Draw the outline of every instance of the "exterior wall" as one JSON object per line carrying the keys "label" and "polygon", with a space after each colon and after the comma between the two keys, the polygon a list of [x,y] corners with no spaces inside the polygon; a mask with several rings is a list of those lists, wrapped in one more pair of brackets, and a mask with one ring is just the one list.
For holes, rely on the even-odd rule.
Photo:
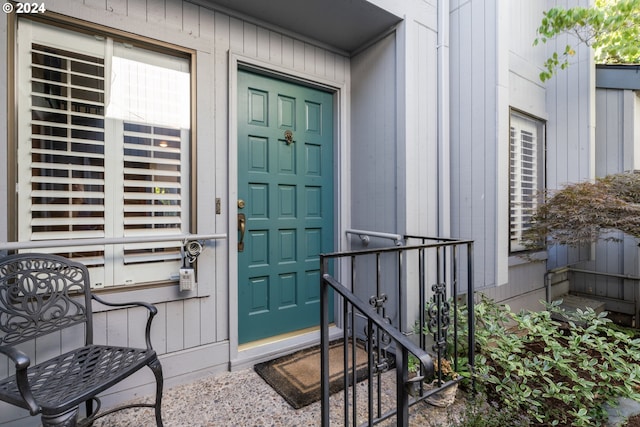
{"label": "exterior wall", "polygon": [[477,1],[451,1],[451,193],[451,235],[458,237],[475,240],[475,288],[481,289],[503,283],[506,279],[506,254],[504,245],[508,243],[508,236],[501,232],[508,224],[506,200],[508,193],[505,157],[508,153],[508,133],[504,132],[504,120],[508,120],[508,106],[504,91],[508,84],[504,75],[506,71],[504,38],[498,36],[505,30],[506,20],[497,20],[503,2],[492,0]]}
{"label": "exterior wall", "polygon": [[[440,231],[438,227],[438,160],[438,138],[439,120],[449,112],[438,110],[438,84],[443,75],[439,70],[437,22],[438,1],[413,1],[373,0],[370,2],[405,19],[398,25],[393,38],[385,38],[352,57],[352,176],[352,227],[403,234],[437,235]],[[448,50],[448,45],[441,48]]]}
{"label": "exterior wall", "polygon": [[[394,30],[352,56],[256,20],[206,6],[210,3],[173,0],[143,2],[91,0],[83,1],[49,0],[48,10],[111,28],[189,48],[195,52],[197,81],[195,142],[197,175],[195,184],[197,224],[191,232],[229,235],[226,241],[209,242],[198,262],[198,292],[184,297],[173,287],[104,294],[113,301],[145,300],[158,304],[159,314],[154,322],[153,341],[162,359],[167,386],[226,369],[245,366],[313,341],[315,337],[248,350],[238,349],[235,243],[236,191],[234,85],[234,68],[240,63],[319,83],[336,91],[337,190],[337,248],[347,247],[346,228],[360,228],[401,234],[436,235],[475,239],[475,286],[502,301],[542,291],[543,264],[527,264],[508,255],[508,188],[509,112],[510,106],[547,120],[548,187],[592,176],[593,166],[590,53],[580,50],[575,65],[543,85],[535,72],[545,57],[531,46],[541,8],[536,0],[513,2],[509,0],[370,1],[404,19]],[[138,344],[144,315],[139,309],[103,311],[96,316],[97,342]],[[144,372],[119,386],[105,398],[105,405],[152,391],[152,374]],[[38,344],[43,351],[60,351],[77,343],[77,334],[64,334]],[[0,404],[0,425],[31,425],[33,420],[11,421],[26,416],[26,412]],[[7,38],[13,32],[8,15],[0,21],[0,56],[9,57]],[[6,67],[0,69],[0,112],[6,117],[8,101]],[[0,215],[0,239],[9,240],[5,215]],[[0,196],[7,200],[8,176],[0,176]],[[0,151],[7,153],[7,134],[0,134]],[[221,198],[222,213],[215,214],[216,198]],[[0,377],[11,368],[0,363]]]}
{"label": "exterior wall", "polygon": [[[584,181],[595,178],[595,80],[593,53],[581,44],[572,60],[572,66],[559,72],[547,84],[547,109],[550,117],[555,118],[547,124],[547,189],[557,189],[568,183]],[[575,250],[567,250],[563,248],[552,248],[549,253],[548,269],[571,264],[590,257],[589,249]],[[556,38],[554,43],[549,43],[547,55],[554,51],[561,51],[569,43],[575,43],[575,39],[565,36]],[[579,5],[587,7],[594,2],[587,0],[564,2],[569,5]],[[557,2],[547,1],[549,7]]]}
{"label": "exterior wall", "polygon": [[[197,178],[195,183],[196,195],[197,227],[193,226],[191,233],[228,233],[236,224],[229,224],[229,217],[235,217],[235,200],[229,177],[234,170],[229,164],[230,150],[235,150],[235,142],[229,141],[229,103],[230,95],[229,52],[275,70],[329,83],[336,87],[344,86],[350,77],[349,60],[341,54],[295,37],[228,14],[191,3],[174,0],[163,2],[121,2],[87,1],[83,4],[61,0],[53,0],[46,3],[47,10],[111,28],[193,49],[196,56],[196,101],[197,127],[195,133]],[[229,313],[236,304],[229,284],[231,280],[227,241],[209,242],[198,261],[198,294],[185,297],[173,287],[128,292],[106,293],[101,296],[113,301],[147,300],[156,304],[159,312],[153,324],[152,341],[162,360],[166,387],[207,374],[228,369],[233,340]],[[145,313],[137,309],[100,312],[95,316],[96,342],[140,346]],[[104,406],[108,407],[117,401],[152,392],[154,379],[150,372],[141,372],[110,391],[103,399]],[[38,343],[40,358],[79,345],[78,334],[65,333]],[[32,425],[33,419],[26,418],[27,412],[0,403],[0,425]],[[8,57],[6,36],[11,32],[10,21],[5,13],[0,23],[0,55]],[[0,101],[2,116],[6,118],[7,93],[6,66],[0,70]],[[0,215],[0,239],[8,241],[6,215]],[[7,174],[0,176],[0,197],[7,201]],[[7,153],[7,138],[5,132],[0,137],[0,151]],[[216,198],[222,198],[222,214],[214,215]],[[11,369],[4,359],[0,365],[0,377]]]}
{"label": "exterior wall", "polygon": [[[508,63],[509,70],[508,85],[508,98],[509,108],[519,111],[546,121],[553,120],[549,115],[545,104],[547,89],[544,83],[540,81],[538,74],[541,66],[546,58],[544,49],[531,47],[545,6],[543,2],[534,1],[524,2],[507,2],[502,5],[508,7],[509,24]],[[522,308],[539,308],[538,301],[544,298],[544,275],[546,268],[544,261],[532,263],[516,255],[508,255],[508,278],[506,283],[500,283],[497,287],[485,290],[487,294],[499,301],[505,301],[515,310]],[[502,142],[501,151],[508,152],[509,148],[508,134],[503,134],[499,137]],[[508,176],[501,172],[501,180],[507,181],[505,185],[508,193]],[[508,163],[505,170],[508,175]],[[503,224],[508,224],[508,220]]]}
{"label": "exterior wall", "polygon": [[[609,89],[597,88],[595,101],[596,107],[596,176],[601,177],[611,174],[638,169],[640,165],[637,159],[639,154],[636,144],[640,139],[639,123],[638,119],[640,102],[636,92],[631,90]],[[634,302],[636,295],[637,281],[587,274],[573,273],[571,287],[573,292],[607,298],[605,310],[635,314]],[[636,239],[626,237],[621,233],[616,233],[616,237],[622,240],[618,242],[599,242],[595,244],[592,259],[580,263],[577,267],[598,272],[639,276],[638,250]]]}
{"label": "exterior wall", "polygon": [[[435,7],[423,3],[411,11],[394,32],[351,58],[351,141],[349,146],[351,162],[351,196],[350,201],[351,227],[355,229],[390,233],[434,236],[441,235],[438,222],[442,202],[438,193],[439,184],[438,125],[443,113],[438,107],[438,83],[439,79]],[[359,277],[358,291],[366,299],[375,294],[375,280]],[[394,323],[412,321],[400,317],[408,314],[390,310],[385,313]],[[389,246],[394,243],[389,240],[372,237],[368,248]],[[396,307],[397,290],[393,288],[382,290],[389,298],[388,307]],[[358,236],[351,236],[348,243],[352,249],[362,249]],[[408,294],[417,293],[417,284],[408,280]],[[410,276],[413,266],[406,266]],[[394,272],[386,271],[392,277],[397,277]]]}
{"label": "exterior wall", "polygon": [[444,230],[438,230],[438,215],[441,208],[441,196],[438,192],[439,183],[439,146],[442,142],[439,138],[438,130],[441,117],[449,112],[439,109],[438,96],[447,96],[438,93],[438,83],[442,77],[442,58],[438,56],[437,49],[438,41],[436,16],[437,8],[424,2],[422,10],[406,19],[400,33],[401,37],[398,62],[407,66],[399,66],[399,82],[401,89],[398,94],[399,168],[398,206],[401,212],[399,227],[405,232],[423,236],[449,234]]}
{"label": "exterior wall", "polygon": [[[571,58],[571,66],[560,71],[544,84],[545,94],[545,114],[540,117],[546,118],[546,141],[547,145],[546,162],[546,188],[551,190],[560,188],[568,183],[577,182],[592,179],[595,173],[595,70],[592,51],[571,36],[558,36],[554,41],[546,43],[546,49],[531,48],[543,51],[544,59],[556,52],[562,51],[568,43],[576,47],[576,55]],[[553,247],[547,252],[547,270],[577,262],[590,256],[589,248],[571,249]],[[548,0],[545,5],[545,9],[557,6],[571,7],[576,6],[588,7],[594,3],[590,0],[571,0],[560,2]],[[542,63],[536,62],[538,66]]]}
{"label": "exterior wall", "polygon": [[596,116],[597,120],[596,127],[596,176],[600,177],[610,174],[638,169],[640,165],[638,149],[636,149],[635,144],[640,136],[640,132],[636,129],[637,123],[639,98],[634,90],[603,89],[599,88],[596,91]]}
{"label": "exterior wall", "polygon": [[354,229],[387,232],[398,232],[398,203],[396,189],[401,178],[399,174],[397,114],[396,100],[398,92],[396,57],[396,35],[392,34],[352,58],[351,65],[352,74],[359,77],[352,82],[351,101],[352,106],[350,155],[351,159],[351,224]]}
{"label": "exterior wall", "polygon": [[[587,47],[579,47],[573,65],[543,84],[538,77],[542,65],[549,53],[569,43],[565,36],[547,46],[532,46],[543,11],[559,3],[555,2],[486,0],[480,1],[451,1],[451,129],[452,235],[476,240],[475,287],[497,300],[511,302],[515,299],[538,300],[544,298],[544,283],[545,263],[530,263],[508,253],[509,129],[510,107],[546,121],[547,167],[547,188],[556,188],[563,183],[579,181],[593,176],[594,152],[593,72],[592,55]],[[551,251],[548,266],[562,265],[569,260],[577,260],[582,254]],[[588,1],[563,3],[567,7],[574,4],[589,5]]]}

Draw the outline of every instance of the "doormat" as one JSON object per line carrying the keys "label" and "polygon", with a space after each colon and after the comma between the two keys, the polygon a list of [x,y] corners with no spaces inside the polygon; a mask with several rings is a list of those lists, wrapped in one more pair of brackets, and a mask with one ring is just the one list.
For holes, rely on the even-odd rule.
{"label": "doormat", "polygon": [[[255,371],[295,409],[299,409],[321,399],[320,374],[321,361],[320,346],[317,346],[253,366]],[[330,343],[329,350],[330,394],[343,390],[344,383],[343,374],[344,357],[343,352],[343,340],[338,340]],[[358,382],[367,377],[367,368],[368,356],[362,345],[356,342],[356,378]],[[351,345],[350,341],[348,350],[349,358],[349,367],[351,367]],[[348,380],[352,381],[351,371]]]}

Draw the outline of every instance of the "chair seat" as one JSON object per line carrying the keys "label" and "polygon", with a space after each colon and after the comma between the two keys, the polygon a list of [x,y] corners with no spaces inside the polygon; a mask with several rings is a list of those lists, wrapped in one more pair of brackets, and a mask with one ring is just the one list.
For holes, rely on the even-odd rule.
{"label": "chair seat", "polygon": [[[52,413],[58,413],[75,407],[101,392],[107,389],[146,365],[152,360],[156,359],[156,354],[154,350],[137,349],[109,346],[92,345],[79,348],[28,368],[28,377],[35,401],[41,408],[43,414]],[[18,390],[16,379],[14,375],[0,381],[0,400],[28,409]]]}

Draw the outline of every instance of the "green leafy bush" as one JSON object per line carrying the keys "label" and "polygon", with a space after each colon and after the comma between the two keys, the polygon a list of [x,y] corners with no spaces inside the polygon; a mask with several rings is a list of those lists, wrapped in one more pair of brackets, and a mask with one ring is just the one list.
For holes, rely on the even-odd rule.
{"label": "green leafy bush", "polygon": [[484,395],[479,394],[471,398],[467,399],[462,409],[448,410],[446,424],[438,423],[440,422],[432,423],[428,427],[529,427],[531,424],[527,417],[518,412],[500,407],[495,402],[489,403]]}
{"label": "green leafy bush", "polygon": [[[605,403],[615,406],[617,397],[628,397],[640,401],[640,341],[610,326],[610,321],[602,314],[598,314],[590,309],[572,315],[561,310],[558,302],[548,305],[548,311],[512,313],[507,306],[499,305],[487,299],[475,306],[476,320],[476,343],[478,347],[475,363],[475,376],[478,386],[491,400],[496,402],[509,412],[519,412],[531,420],[532,425],[571,426],[601,425],[606,416]],[[567,320],[562,322],[553,319],[551,314],[556,314]]]}

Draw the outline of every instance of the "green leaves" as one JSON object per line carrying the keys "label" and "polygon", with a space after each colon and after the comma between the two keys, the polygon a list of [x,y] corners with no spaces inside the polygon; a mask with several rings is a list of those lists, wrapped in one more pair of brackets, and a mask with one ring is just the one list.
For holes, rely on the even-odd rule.
{"label": "green leaves", "polygon": [[[506,308],[486,299],[476,306],[477,332],[477,343],[481,343],[475,362],[475,374],[479,384],[487,395],[509,410],[525,413],[533,425],[585,426],[599,425],[606,415],[602,404],[615,402],[615,398],[622,396],[639,399],[640,379],[640,368],[636,360],[640,351],[640,342],[632,336],[614,328],[606,317],[589,309],[571,314],[561,310],[558,303],[550,304],[546,311],[513,313]],[[560,315],[570,322],[560,322],[553,320],[553,313]]]}
{"label": "green leaves", "polygon": [[[567,9],[559,7],[555,7],[545,12],[537,31],[538,35],[533,42],[534,46],[548,42],[563,34],[569,34],[578,44],[582,43],[594,49],[596,62],[601,63],[640,63],[640,44],[636,41],[640,40],[640,0],[597,0],[595,5],[589,8],[577,7]],[[549,80],[559,69],[568,68],[570,57],[575,56],[575,50],[569,44],[561,53],[555,52],[545,62],[539,78],[543,81]]]}

